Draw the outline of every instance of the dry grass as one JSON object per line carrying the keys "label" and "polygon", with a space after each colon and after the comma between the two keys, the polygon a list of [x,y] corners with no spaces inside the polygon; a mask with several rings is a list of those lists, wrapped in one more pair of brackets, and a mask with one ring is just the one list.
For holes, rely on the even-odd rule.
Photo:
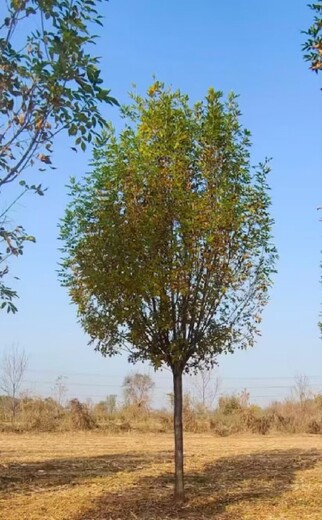
{"label": "dry grass", "polygon": [[128,434],[113,436],[96,433],[70,433],[66,434],[0,434],[0,518],[7,520],[160,520],[172,519],[199,520],[205,519],[230,520],[282,520],[291,519],[322,520],[322,437],[306,435],[282,436],[234,436],[227,438],[217,438],[209,434],[195,435],[186,433],[186,478],[187,502],[181,506],[174,504],[172,496],[172,436],[167,434]]}

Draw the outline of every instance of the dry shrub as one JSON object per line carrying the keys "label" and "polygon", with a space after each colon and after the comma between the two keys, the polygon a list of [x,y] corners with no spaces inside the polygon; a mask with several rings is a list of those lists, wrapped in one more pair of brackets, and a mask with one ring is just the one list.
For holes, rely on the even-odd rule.
{"label": "dry shrub", "polygon": [[221,397],[218,402],[218,406],[213,415],[210,423],[212,431],[217,435],[224,436],[237,433],[248,432],[266,434],[270,431],[272,424],[272,417],[265,412],[261,407],[249,404],[249,393],[245,390],[239,394]]}
{"label": "dry shrub", "polygon": [[173,427],[173,417],[172,413],[171,413],[166,410],[162,410],[160,411],[156,411],[154,415],[155,415],[155,419],[156,421],[159,425],[159,430],[160,432],[164,432],[171,431]]}
{"label": "dry shrub", "polygon": [[33,398],[25,397],[19,401],[19,410],[18,421],[21,428],[25,431],[56,431],[60,429],[60,425],[63,419],[65,414],[64,410],[54,399],[50,398],[43,399],[39,398]]}
{"label": "dry shrub", "polygon": [[97,427],[96,423],[90,410],[88,405],[82,403],[77,399],[72,399],[69,404],[69,417],[72,428],[78,430],[91,430]]}
{"label": "dry shrub", "polygon": [[242,408],[239,398],[237,395],[233,395],[229,396],[223,396],[219,398],[218,405],[218,411],[222,413],[224,415],[231,415],[241,410]]}
{"label": "dry shrub", "polygon": [[113,434],[124,433],[132,431],[132,427],[130,423],[128,422],[121,421],[115,420],[110,420],[100,424],[98,426],[100,429],[105,431],[105,432]]}
{"label": "dry shrub", "polygon": [[317,422],[317,421],[313,419],[308,424],[306,429],[307,431],[307,433],[316,434],[321,434],[322,432],[322,422]]}
{"label": "dry shrub", "polygon": [[210,420],[210,427],[212,432],[219,436],[223,437],[228,436],[235,432],[234,430],[235,430],[233,422],[230,420],[224,419],[226,420],[220,420],[220,419],[217,414],[215,418]]}
{"label": "dry shrub", "polygon": [[272,426],[273,422],[273,416],[265,410],[258,406],[254,405],[250,405],[243,409],[241,413],[240,413],[242,421],[246,430],[254,433],[258,433],[263,435],[267,434],[270,430]]}
{"label": "dry shrub", "polygon": [[95,421],[99,424],[105,427],[112,419],[112,421],[116,418],[118,410],[117,396],[113,394],[106,396],[105,400],[101,401],[93,406],[93,414]]}
{"label": "dry shrub", "polygon": [[202,433],[209,432],[211,428],[210,425],[210,420],[206,420],[205,418],[200,418],[191,416],[188,420],[184,421],[184,431],[194,433]]}
{"label": "dry shrub", "polygon": [[197,430],[197,419],[194,410],[191,397],[188,393],[183,396],[183,426],[185,431],[190,432],[196,432]]}
{"label": "dry shrub", "polygon": [[[8,420],[6,405],[6,397],[1,397],[0,402],[0,431],[47,431],[90,430],[97,428],[113,433],[124,433],[132,431],[156,433],[173,432],[173,410],[153,410],[135,405],[128,405],[121,407],[114,407],[115,400],[111,399],[92,406],[82,403],[78,399],[74,399],[65,407],[60,404],[52,398],[24,397],[19,400],[17,408],[17,416],[15,421]],[[217,409],[212,411],[196,406],[189,393],[184,396],[183,409],[183,421],[185,432],[201,433],[210,431],[220,436],[249,432],[265,435],[270,432],[322,434],[322,394],[300,400],[288,399],[282,402],[276,402],[265,408],[249,404],[249,394],[245,390],[241,394],[222,396],[219,400]]]}
{"label": "dry shrub", "polygon": [[12,422],[11,403],[12,402],[11,398],[5,395],[0,395],[0,421],[3,422]]}
{"label": "dry shrub", "polygon": [[133,422],[137,421],[141,421],[145,419],[150,416],[151,411],[145,408],[146,407],[142,407],[139,405],[124,405],[119,411],[118,417],[122,418],[125,421]]}
{"label": "dry shrub", "polygon": [[267,409],[267,413],[273,417],[272,423],[275,430],[277,431],[289,433],[308,433],[317,434],[322,433],[322,395],[317,395],[317,396],[300,401],[296,401],[295,399],[288,399],[282,402],[275,402]]}
{"label": "dry shrub", "polygon": [[210,431],[210,422],[209,417],[204,408],[200,412],[200,407],[196,407],[190,394],[188,393],[184,395],[183,402],[183,425],[184,431],[194,433],[202,433]]}
{"label": "dry shrub", "polygon": [[171,431],[173,426],[173,420],[171,414],[165,411],[151,410],[135,405],[124,405],[112,414],[107,414],[103,411],[94,407],[94,415],[97,420],[98,426],[108,432],[114,433],[125,432],[133,430],[139,432],[150,432],[159,433]]}
{"label": "dry shrub", "polygon": [[[132,429],[138,432],[163,433],[173,430],[173,420],[172,415],[164,411],[150,410],[152,411],[147,412],[144,414],[140,414],[133,418],[129,421],[131,425]],[[123,418],[124,421],[124,415]]]}

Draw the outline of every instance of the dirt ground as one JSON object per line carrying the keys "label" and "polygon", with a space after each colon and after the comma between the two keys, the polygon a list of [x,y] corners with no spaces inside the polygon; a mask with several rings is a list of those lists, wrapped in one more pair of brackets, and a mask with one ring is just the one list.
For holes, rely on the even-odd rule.
{"label": "dirt ground", "polygon": [[182,506],[173,502],[172,459],[172,436],[165,434],[138,434],[130,433],[114,436],[98,433],[66,433],[62,434],[0,434],[0,520],[161,520],[176,519],[195,520],[211,519],[222,520],[287,520],[291,519],[322,520],[322,436],[313,435],[257,436],[252,435],[220,438],[207,434],[185,434],[186,470],[186,501]]}

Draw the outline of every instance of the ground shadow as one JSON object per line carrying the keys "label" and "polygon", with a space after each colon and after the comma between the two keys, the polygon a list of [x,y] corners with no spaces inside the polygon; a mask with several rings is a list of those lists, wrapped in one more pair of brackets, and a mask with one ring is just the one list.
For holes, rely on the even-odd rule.
{"label": "ground shadow", "polygon": [[129,488],[117,493],[108,493],[99,499],[93,507],[82,514],[75,516],[72,520],[123,520],[131,518],[141,520],[192,520],[229,519],[238,520],[238,513],[234,512],[233,518],[226,510],[228,505],[260,500],[270,499],[278,497],[291,487],[295,479],[296,472],[313,468],[315,464],[322,461],[322,453],[316,450],[301,450],[293,449],[284,451],[270,451],[242,456],[221,458],[213,463],[206,465],[199,473],[187,473],[186,478],[187,502],[181,506],[174,503],[172,490],[173,478],[171,474],[165,474],[156,478],[147,477],[139,479],[134,487]]}
{"label": "ground shadow", "polygon": [[91,457],[83,457],[47,460],[39,462],[13,463],[2,464],[0,459],[0,494],[17,493],[64,486],[70,486],[79,484],[83,480],[98,477],[102,477],[112,475],[119,472],[134,472],[151,464],[169,462],[172,460],[172,451],[163,451],[151,454],[129,453],[113,454]]}

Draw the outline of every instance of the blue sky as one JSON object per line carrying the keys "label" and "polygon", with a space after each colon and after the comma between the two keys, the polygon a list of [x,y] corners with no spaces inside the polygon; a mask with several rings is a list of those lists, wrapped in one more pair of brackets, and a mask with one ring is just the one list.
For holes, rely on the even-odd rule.
{"label": "blue sky", "polygon": [[[96,51],[102,58],[103,77],[112,94],[122,102],[126,102],[133,82],[142,94],[153,80],[153,76],[189,94],[192,101],[202,98],[210,86],[227,93],[233,91],[239,94],[243,124],[252,131],[253,163],[272,156],[272,214],[275,220],[274,234],[280,257],[270,304],[265,311],[261,337],[254,349],[223,357],[220,361],[220,375],[245,387],[246,378],[292,377],[300,372],[315,377],[314,382],[322,385],[322,354],[320,334],[317,325],[321,308],[320,270],[322,225],[317,208],[322,205],[322,140],[321,123],[322,105],[321,78],[310,72],[302,57],[301,46],[305,38],[301,31],[311,24],[313,14],[303,0],[272,0],[268,2],[257,0],[203,0],[199,2],[160,0],[112,0],[101,7],[105,20]],[[88,169],[89,153],[77,155],[69,149],[66,137],[61,137],[56,141],[55,160],[58,170],[42,174],[41,181],[50,189],[42,199],[28,194],[14,209],[11,217],[37,237],[37,245],[27,245],[24,257],[12,263],[12,269],[21,279],[15,284],[20,294],[19,313],[14,316],[1,315],[1,350],[17,342],[30,356],[27,386],[33,390],[48,392],[56,375],[67,375],[81,397],[116,392],[126,372],[133,369],[124,358],[104,359],[87,346],[87,340],[77,322],[75,309],[70,305],[65,289],[59,286],[56,270],[59,259],[57,225],[67,203],[66,184],[70,175],[81,177]],[[119,126],[120,120],[117,108],[106,108],[106,117]],[[168,386],[169,375],[163,374],[157,380],[161,391]],[[1,205],[10,199],[3,193]]]}

